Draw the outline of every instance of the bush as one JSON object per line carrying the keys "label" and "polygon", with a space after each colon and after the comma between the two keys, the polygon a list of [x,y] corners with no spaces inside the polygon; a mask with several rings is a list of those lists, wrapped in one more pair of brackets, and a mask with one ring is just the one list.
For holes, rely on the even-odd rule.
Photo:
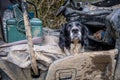
{"label": "bush", "polygon": [[[62,25],[65,21],[65,18],[62,16],[56,17],[55,15],[60,6],[64,3],[65,0],[27,0],[33,3],[37,6],[38,13],[38,17],[43,21],[43,26],[53,28],[57,28],[61,26],[61,23]],[[83,1],[92,1],[90,0],[80,0]],[[30,8],[28,9],[32,9],[34,8]]]}

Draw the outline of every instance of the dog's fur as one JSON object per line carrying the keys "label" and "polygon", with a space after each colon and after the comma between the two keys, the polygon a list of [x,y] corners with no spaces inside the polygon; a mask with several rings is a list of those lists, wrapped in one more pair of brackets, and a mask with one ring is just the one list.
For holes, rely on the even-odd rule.
{"label": "dog's fur", "polygon": [[84,50],[84,46],[88,44],[87,35],[88,37],[88,31],[87,27],[83,25],[78,21],[73,21],[69,22],[62,26],[62,27],[59,38],[59,46],[62,50],[64,52],[68,55],[70,54],[68,53],[79,53],[80,50]]}

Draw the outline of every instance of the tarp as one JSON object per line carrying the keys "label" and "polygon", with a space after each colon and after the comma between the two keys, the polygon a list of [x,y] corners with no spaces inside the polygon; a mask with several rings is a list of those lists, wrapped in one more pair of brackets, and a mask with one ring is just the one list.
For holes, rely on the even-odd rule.
{"label": "tarp", "polygon": [[[42,46],[36,45],[34,45],[35,56],[36,56],[39,68],[43,70],[47,70],[47,69],[52,62],[60,58],[62,58],[66,55],[63,54],[58,46],[58,38],[53,36],[46,36],[44,41],[43,44],[39,44]],[[20,44],[22,45],[18,45],[5,48],[1,48],[0,51],[0,56],[3,56],[1,57],[0,58],[3,60],[5,60],[17,65],[18,66],[21,68],[25,68],[29,67],[31,63],[30,60],[30,56],[28,52],[28,45],[26,44]]]}
{"label": "tarp", "polygon": [[[52,63],[57,60],[61,59],[68,56],[65,56],[65,53],[62,52],[58,45],[58,37],[52,36],[45,36],[45,40],[44,40],[43,44],[39,45],[34,45],[35,57],[36,55],[37,62],[39,69],[43,70],[44,71],[48,69],[51,63]],[[1,55],[0,59],[5,60],[14,64],[20,67],[21,68],[25,68],[29,67],[31,63],[30,60],[30,56],[28,52],[28,45],[26,44],[21,44],[23,45],[18,45],[5,48],[1,48],[0,51],[0,57]],[[118,53],[114,51],[117,51],[115,50],[112,51],[113,54],[109,54],[113,56],[113,58],[115,57],[115,53]],[[92,53],[94,52],[87,52],[87,55]],[[105,56],[107,52],[102,52],[101,50],[102,54],[105,53]],[[83,57],[84,56],[83,54],[85,53],[82,53]],[[95,53],[99,53],[101,52],[97,52]],[[74,56],[73,54],[72,56]]]}

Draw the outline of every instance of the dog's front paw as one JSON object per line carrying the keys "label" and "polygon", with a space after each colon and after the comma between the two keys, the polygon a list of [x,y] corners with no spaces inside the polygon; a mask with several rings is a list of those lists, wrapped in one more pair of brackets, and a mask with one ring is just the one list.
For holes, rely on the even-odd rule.
{"label": "dog's front paw", "polygon": [[71,54],[70,50],[65,48],[64,47],[64,52],[66,56],[70,56]]}
{"label": "dog's front paw", "polygon": [[65,56],[70,56],[72,54],[69,52],[64,53],[67,55]]}

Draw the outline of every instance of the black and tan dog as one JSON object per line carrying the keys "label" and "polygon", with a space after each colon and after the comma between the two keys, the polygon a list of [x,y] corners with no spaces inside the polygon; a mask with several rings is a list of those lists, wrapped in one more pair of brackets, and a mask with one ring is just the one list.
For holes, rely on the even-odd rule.
{"label": "black and tan dog", "polygon": [[84,46],[88,44],[87,35],[88,37],[88,31],[87,27],[83,25],[78,21],[73,21],[66,23],[62,28],[61,33],[60,31],[59,42],[59,46],[62,50],[62,51],[68,55],[71,53],[75,53],[76,54],[80,52],[84,52]]}

